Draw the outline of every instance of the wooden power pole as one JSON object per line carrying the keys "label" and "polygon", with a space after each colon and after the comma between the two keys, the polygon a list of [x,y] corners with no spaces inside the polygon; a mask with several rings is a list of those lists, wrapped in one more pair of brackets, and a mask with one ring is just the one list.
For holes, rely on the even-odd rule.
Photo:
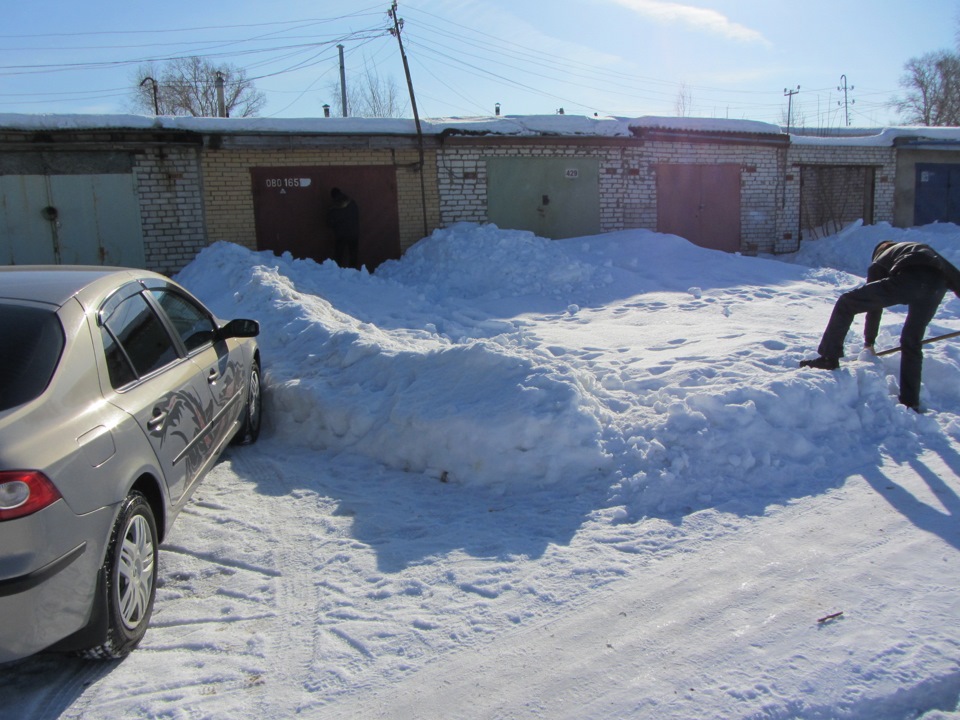
{"label": "wooden power pole", "polygon": [[425,160],[423,136],[408,62],[402,42],[401,33],[403,22],[397,15],[397,0],[394,0],[388,13],[394,24],[394,28],[391,32],[397,38],[406,77],[416,128],[418,143],[418,152],[419,156],[418,169],[420,176],[422,212],[423,222],[423,236],[426,237],[428,233],[428,226],[425,185]]}

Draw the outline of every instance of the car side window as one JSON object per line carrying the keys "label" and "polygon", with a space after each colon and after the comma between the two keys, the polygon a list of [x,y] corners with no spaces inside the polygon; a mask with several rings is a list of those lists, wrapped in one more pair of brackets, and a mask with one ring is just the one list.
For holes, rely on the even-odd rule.
{"label": "car side window", "polygon": [[159,318],[141,294],[137,293],[116,302],[112,301],[103,309],[101,329],[111,383],[114,388],[119,388],[155,371],[179,358],[174,344]]}
{"label": "car side window", "polygon": [[183,342],[189,353],[212,342],[215,337],[216,327],[206,312],[181,294],[167,290],[155,289],[150,291],[153,297],[164,311],[170,320],[176,332]]}

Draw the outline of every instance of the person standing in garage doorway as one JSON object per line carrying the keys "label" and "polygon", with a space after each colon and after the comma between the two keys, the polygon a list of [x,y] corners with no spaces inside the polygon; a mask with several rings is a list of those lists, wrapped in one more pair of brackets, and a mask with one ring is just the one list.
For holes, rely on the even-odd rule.
{"label": "person standing in garage doorway", "polygon": [[333,187],[330,193],[333,205],[328,212],[328,226],[333,230],[335,238],[335,260],[341,268],[350,268],[359,269],[359,209],[355,201],[344,193],[339,188]]}

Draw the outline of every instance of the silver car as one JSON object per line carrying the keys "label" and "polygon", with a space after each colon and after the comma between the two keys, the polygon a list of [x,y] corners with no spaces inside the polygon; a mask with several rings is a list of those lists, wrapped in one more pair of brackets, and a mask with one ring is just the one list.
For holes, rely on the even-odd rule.
{"label": "silver car", "polygon": [[116,658],[127,655],[143,638],[152,611],[158,570],[158,546],[198,483],[230,441],[253,442],[259,434],[261,419],[261,372],[255,320],[221,321],[185,290],[162,275],[131,269],[57,266],[0,268],[0,625],[0,664],[46,649],[79,651],[89,657]]}

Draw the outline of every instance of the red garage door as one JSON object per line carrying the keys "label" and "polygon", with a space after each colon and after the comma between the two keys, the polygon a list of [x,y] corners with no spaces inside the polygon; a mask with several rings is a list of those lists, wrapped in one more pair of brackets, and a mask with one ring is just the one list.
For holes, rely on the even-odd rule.
{"label": "red garage door", "polygon": [[740,166],[733,164],[702,165],[694,164],[662,164],[657,166],[657,228],[659,232],[679,235],[700,246],[731,252],[740,251]]}
{"label": "red garage door", "polygon": [[251,173],[258,249],[278,253],[289,252],[296,258],[311,258],[320,262],[334,256],[334,237],[326,222],[327,211],[332,205],[330,189],[337,186],[357,203],[360,213],[360,236],[359,259],[370,271],[385,260],[400,257],[400,250],[396,171],[393,166],[288,166],[252,168]]}

